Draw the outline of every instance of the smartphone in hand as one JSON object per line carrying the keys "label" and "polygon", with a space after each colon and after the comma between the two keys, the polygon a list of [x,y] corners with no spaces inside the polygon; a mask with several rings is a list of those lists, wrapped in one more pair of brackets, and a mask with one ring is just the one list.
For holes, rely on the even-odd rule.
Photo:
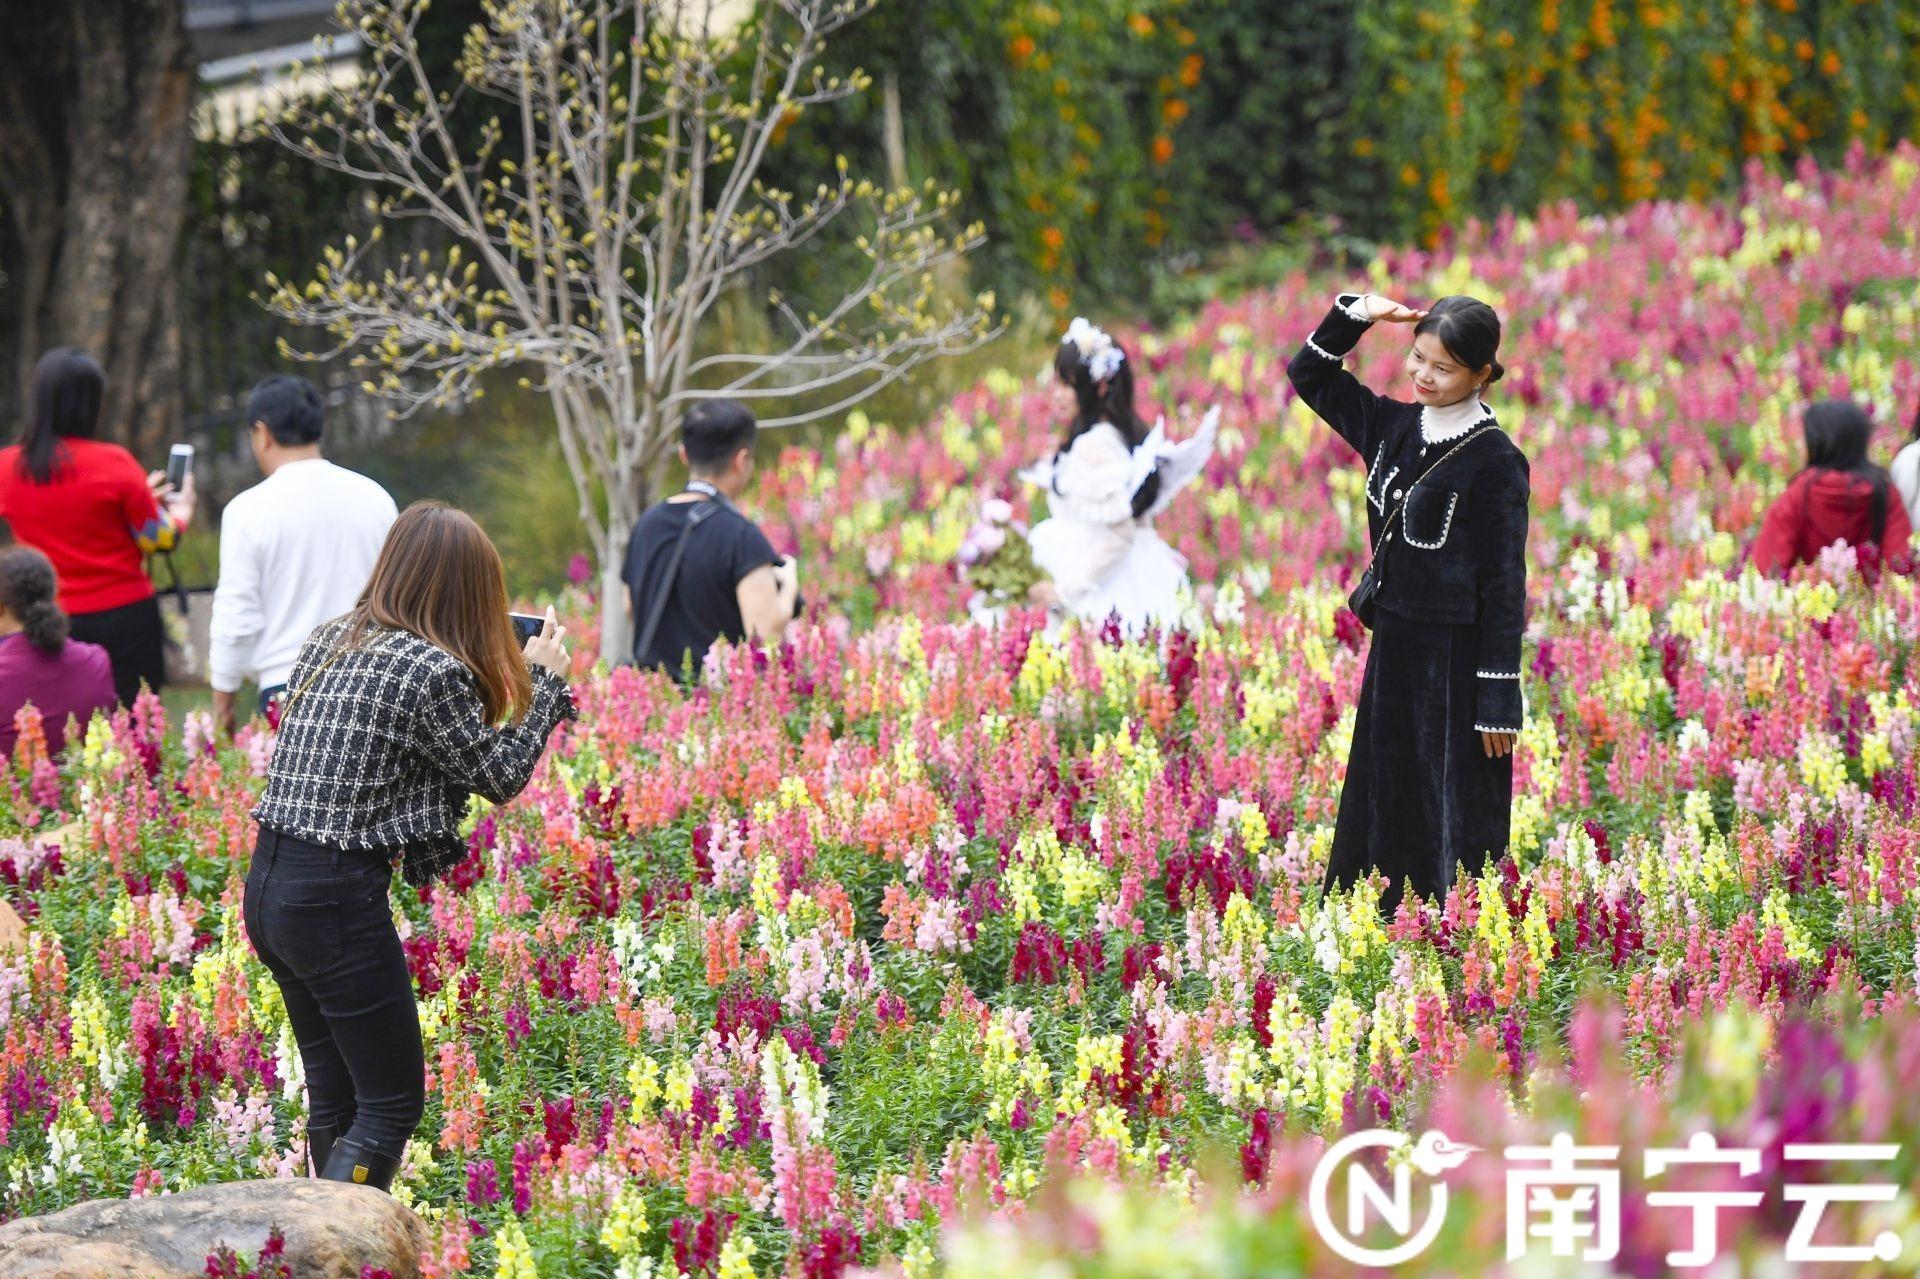
{"label": "smartphone in hand", "polygon": [[172,446],[166,470],[166,481],[171,490],[177,494],[182,488],[188,474],[192,469],[195,447],[188,443],[177,443]]}
{"label": "smartphone in hand", "polygon": [[[777,571],[784,570],[793,565],[797,576],[797,566],[793,557],[783,555],[771,566]],[[796,590],[792,613],[793,617],[797,619],[802,615],[805,602],[804,596]]]}
{"label": "smartphone in hand", "polygon": [[509,612],[509,617],[516,633],[517,638],[522,647],[531,639],[539,635],[544,627],[545,621],[544,615],[513,613]]}

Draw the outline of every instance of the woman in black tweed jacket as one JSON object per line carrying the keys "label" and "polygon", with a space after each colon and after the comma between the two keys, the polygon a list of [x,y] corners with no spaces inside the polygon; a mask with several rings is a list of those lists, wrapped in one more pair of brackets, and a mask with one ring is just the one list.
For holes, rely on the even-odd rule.
{"label": "woman in black tweed jacket", "polygon": [[425,885],[460,861],[466,851],[456,829],[472,792],[505,803],[525,788],[557,723],[574,717],[563,632],[549,609],[544,630],[519,649],[512,625],[500,557],[473,519],[439,503],[416,503],[397,519],[354,611],[315,630],[296,662],[262,801],[254,812],[261,831],[246,883],[243,915],[249,938],[278,984],[300,1049],[309,1100],[308,1145],[317,1176],[388,1188],[424,1108],[424,1058],[412,982],[387,901],[392,865],[398,861],[409,884]]}
{"label": "woman in black tweed jacket", "polygon": [[[1501,324],[1491,307],[1470,297],[1447,297],[1422,312],[1378,296],[1344,294],[1289,364],[1289,377],[1302,398],[1352,446],[1367,469],[1366,504],[1379,584],[1373,630],[1326,880],[1329,891],[1378,868],[1391,880],[1380,909],[1390,918],[1407,887],[1427,898],[1443,897],[1460,869],[1474,875],[1508,846],[1513,746],[1522,723],[1521,640],[1525,623],[1529,472],[1527,460],[1479,397],[1504,372],[1496,356]],[[1405,364],[1415,403],[1386,398],[1364,387],[1344,366],[1344,358],[1374,321],[1416,325]]]}

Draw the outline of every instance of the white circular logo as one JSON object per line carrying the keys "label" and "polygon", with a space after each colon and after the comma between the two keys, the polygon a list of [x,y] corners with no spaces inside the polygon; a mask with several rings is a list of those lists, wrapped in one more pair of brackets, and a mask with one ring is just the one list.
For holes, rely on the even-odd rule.
{"label": "white circular logo", "polygon": [[[1447,1207],[1447,1187],[1436,1178],[1460,1164],[1479,1148],[1455,1144],[1437,1130],[1427,1130],[1416,1143],[1406,1134],[1384,1129],[1370,1129],[1351,1134],[1328,1149],[1317,1164],[1309,1186],[1308,1207],[1311,1220],[1325,1242],[1339,1257],[1364,1266],[1393,1266],[1414,1259],[1432,1245],[1443,1226]],[[1377,1148],[1394,1155],[1404,1152],[1406,1157],[1392,1160],[1392,1188],[1383,1187],[1356,1155]],[[1356,1242],[1367,1232],[1369,1207],[1402,1241],[1391,1248],[1371,1248]],[[1426,1217],[1415,1230],[1413,1174],[1418,1171],[1429,1184]],[[1343,1220],[1336,1221],[1328,1199],[1340,1169],[1345,1169]]]}

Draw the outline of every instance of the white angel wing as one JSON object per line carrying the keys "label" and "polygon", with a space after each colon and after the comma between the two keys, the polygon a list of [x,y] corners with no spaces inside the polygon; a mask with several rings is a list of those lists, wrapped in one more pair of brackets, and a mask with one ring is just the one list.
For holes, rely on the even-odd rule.
{"label": "white angel wing", "polygon": [[1208,410],[1195,436],[1176,444],[1166,444],[1162,423],[1158,423],[1148,439],[1135,454],[1136,469],[1145,464],[1134,487],[1144,481],[1146,474],[1158,464],[1160,476],[1158,493],[1153,504],[1146,513],[1150,518],[1167,508],[1175,495],[1201,472],[1213,453],[1221,410],[1216,405]]}
{"label": "white angel wing", "polygon": [[1152,431],[1131,454],[1131,472],[1129,477],[1128,492],[1136,492],[1145,481],[1168,447],[1164,430],[1164,416],[1157,419]]}

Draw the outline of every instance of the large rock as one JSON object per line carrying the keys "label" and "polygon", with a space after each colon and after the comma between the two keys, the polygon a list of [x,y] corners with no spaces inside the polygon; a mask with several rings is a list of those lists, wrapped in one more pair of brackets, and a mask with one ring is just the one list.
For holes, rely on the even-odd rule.
{"label": "large rock", "polygon": [[27,931],[23,920],[4,899],[0,899],[0,954],[16,950],[25,950],[27,942]]}
{"label": "large rock", "polygon": [[0,1225],[0,1279],[203,1279],[208,1256],[222,1243],[249,1257],[257,1253],[276,1224],[286,1239],[286,1261],[296,1279],[358,1279],[365,1264],[390,1271],[398,1279],[419,1279],[419,1254],[428,1241],[426,1227],[414,1213],[384,1192],[362,1186],[301,1178],[216,1184],[176,1194],[135,1199],[95,1200],[55,1213]]}

